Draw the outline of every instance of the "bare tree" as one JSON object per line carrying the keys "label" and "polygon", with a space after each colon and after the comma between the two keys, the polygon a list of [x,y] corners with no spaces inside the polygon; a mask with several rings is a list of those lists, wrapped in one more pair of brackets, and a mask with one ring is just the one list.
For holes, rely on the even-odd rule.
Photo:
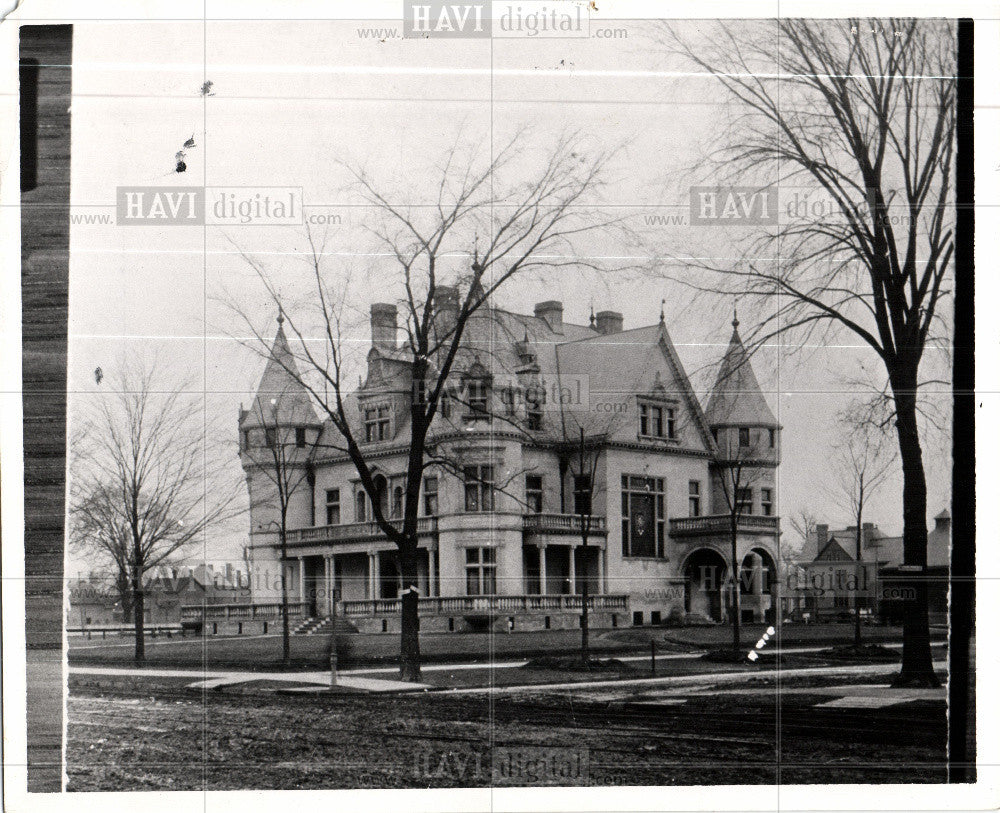
{"label": "bare tree", "polygon": [[[271,487],[260,495],[254,507],[276,509],[280,554],[281,621],[282,625],[282,662],[284,669],[290,665],[290,630],[287,573],[288,545],[288,516],[291,498],[312,478],[312,455],[320,439],[320,428],[308,400],[303,404],[296,396],[300,390],[289,382],[275,389],[258,392],[250,411],[243,421],[243,453],[253,472],[262,474]],[[289,356],[282,329],[272,356],[273,361],[281,353],[285,359],[276,363],[294,367],[294,360]],[[286,421],[281,418],[291,412],[298,420]],[[284,367],[277,367],[276,372],[283,375]]]}
{"label": "bare tree", "polygon": [[793,547],[787,544],[782,546],[782,562],[787,565],[794,565],[805,549],[805,547],[814,536],[816,531],[817,519],[814,513],[809,509],[801,509],[796,514],[789,518],[789,523],[792,529],[801,541],[797,546]]}
{"label": "bare tree", "polygon": [[[845,439],[835,457],[836,482],[835,497],[850,510],[856,533],[855,560],[858,576],[855,583],[853,604],[855,631],[855,647],[861,647],[861,623],[859,587],[860,573],[863,563],[863,518],[865,509],[869,501],[894,473],[895,455],[885,442],[885,437],[872,423],[860,419],[857,408],[847,410],[841,415],[840,422],[845,431]],[[877,559],[875,565],[877,574],[878,563]]]}
{"label": "bare tree", "polygon": [[[923,570],[927,561],[926,486],[917,408],[921,363],[940,318],[954,249],[951,204],[955,119],[955,38],[951,23],[937,20],[822,20],[781,19],[758,23],[717,25],[696,42],[668,28],[669,46],[718,79],[739,112],[724,134],[725,183],[739,177],[747,185],[770,173],[766,182],[798,187],[826,198],[830,210],[821,216],[797,215],[775,229],[761,229],[744,257],[733,267],[702,264],[710,279],[698,289],[765,299],[772,304],[757,341],[793,330],[804,342],[820,340],[823,332],[849,331],[878,355],[887,377],[903,474],[904,558],[907,568]],[[938,685],[931,660],[926,583],[918,578],[913,585],[916,596],[905,613],[903,663],[896,685]]]}
{"label": "bare tree", "polygon": [[[392,258],[394,272],[386,268],[380,286],[389,293],[397,291],[404,319],[401,349],[391,337],[394,360],[402,360],[405,367],[393,385],[408,393],[407,454],[402,521],[396,524],[380,503],[378,489],[349,396],[350,343],[343,340],[343,279],[325,265],[323,246],[309,233],[306,260],[311,267],[322,352],[310,340],[308,319],[285,310],[287,324],[295,340],[294,353],[304,372],[288,370],[308,391],[336,431],[337,439],[324,440],[324,447],[338,449],[350,459],[371,502],[373,518],[383,534],[397,546],[403,586],[401,605],[400,675],[404,680],[420,680],[420,651],[418,629],[417,536],[421,481],[426,466],[436,463],[429,453],[429,432],[452,374],[467,360],[462,341],[470,321],[493,293],[514,277],[530,271],[566,267],[597,267],[573,248],[576,240],[586,233],[615,224],[580,205],[600,188],[609,153],[585,148],[577,135],[559,137],[535,172],[525,168],[526,142],[522,132],[497,148],[485,164],[455,146],[440,166],[434,204],[421,207],[396,203],[400,191],[384,188],[362,169],[346,165],[360,192],[384,221],[371,229],[378,246]],[[278,304],[282,299],[266,270],[254,256],[243,253]],[[259,352],[269,352],[267,338],[246,318]]]}
{"label": "bare tree", "polygon": [[726,511],[729,521],[729,534],[731,562],[730,594],[731,598],[731,622],[733,630],[733,652],[741,650],[741,595],[742,567],[737,548],[740,520],[752,511],[752,486],[761,480],[762,471],[756,444],[744,443],[740,435],[744,430],[740,429],[734,443],[732,433],[726,432],[724,439],[717,442],[717,452],[713,465],[725,503]]}
{"label": "bare tree", "polygon": [[126,576],[135,636],[135,662],[144,662],[144,576],[153,568],[185,553],[216,523],[232,515],[237,483],[228,489],[207,471],[203,415],[199,403],[178,389],[164,389],[155,362],[145,366],[135,359],[124,359],[107,392],[87,394],[89,412],[82,421],[81,442],[74,457],[72,470],[71,535],[75,545],[112,563],[120,583]]}

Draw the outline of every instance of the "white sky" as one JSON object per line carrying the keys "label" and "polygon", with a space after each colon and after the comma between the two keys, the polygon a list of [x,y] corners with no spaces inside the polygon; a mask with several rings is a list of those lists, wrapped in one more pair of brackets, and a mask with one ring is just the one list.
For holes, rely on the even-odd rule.
{"label": "white sky", "polygon": [[[643,225],[644,215],[687,211],[691,173],[706,142],[722,127],[726,110],[715,81],[703,76],[641,75],[671,67],[634,20],[626,40],[374,40],[357,37],[365,22],[197,22],[77,24],[74,31],[72,199],[76,213],[113,212],[117,185],[301,186],[307,205],[325,205],[345,221],[329,232],[331,245],[362,281],[351,294],[360,313],[378,299],[379,259],[355,254],[368,250],[362,229],[368,215],[333,162],[341,158],[365,165],[383,185],[416,202],[428,168],[463,130],[486,147],[520,124],[533,124],[539,144],[567,129],[577,129],[596,146],[628,142],[612,168],[613,182],[597,205],[626,207],[635,230],[658,237]],[[128,227],[74,225],[71,236],[70,389],[93,391],[95,366],[110,370],[125,343],[157,351],[191,379],[208,412],[228,420],[235,438],[237,406],[248,401],[264,363],[231,338],[240,326],[217,297],[231,295],[256,315],[261,331],[273,332],[273,308],[229,240],[250,251],[268,252],[267,262],[283,273],[283,292],[293,296],[303,279],[289,253],[304,242],[293,227]],[[852,397],[843,382],[862,365],[877,369],[874,353],[865,347],[813,347],[789,359],[778,349],[766,351],[753,365],[785,432],[779,491],[784,518],[806,507],[833,526],[847,524],[847,511],[824,494],[837,414]],[[565,273],[557,278],[523,279],[499,295],[499,305],[528,313],[536,300],[563,299],[566,320],[586,324],[589,308],[622,310],[626,328],[655,323],[665,297],[668,327],[697,390],[711,382],[706,366],[721,357],[731,332],[731,302],[719,301],[692,308],[685,290],[662,281],[627,279],[609,284]],[[950,503],[950,461],[945,438],[928,439],[925,455],[931,516]],[[660,228],[665,252],[725,251],[726,237],[689,227]],[[900,480],[897,476],[871,505],[868,518],[892,533],[901,531]],[[220,533],[207,550],[211,558],[237,559],[247,528]],[[174,154],[192,133],[198,146],[188,151],[186,174],[173,174]],[[216,95],[203,100],[198,91],[207,77]],[[241,478],[238,459],[219,462]],[[740,312],[743,324],[752,329],[753,315]]]}

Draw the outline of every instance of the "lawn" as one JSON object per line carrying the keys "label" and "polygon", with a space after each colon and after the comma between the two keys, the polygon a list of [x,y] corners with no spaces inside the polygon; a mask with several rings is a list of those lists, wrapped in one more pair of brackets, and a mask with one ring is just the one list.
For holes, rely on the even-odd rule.
{"label": "lawn", "polygon": [[[572,629],[504,634],[422,634],[421,647],[424,663],[484,662],[577,652],[580,634]],[[281,662],[281,636],[267,636],[148,639],[145,647],[148,666],[195,666],[274,670]],[[725,626],[666,628],[653,627],[592,631],[591,651],[602,656],[648,653],[651,639],[656,640],[660,653],[726,646],[732,632]],[[338,637],[338,658],[342,668],[394,664],[399,649],[398,635],[351,634]],[[71,637],[68,656],[71,664],[128,664],[132,657],[132,644],[127,638],[103,641]],[[849,624],[789,625],[782,632],[782,643],[787,646],[820,645],[851,642],[854,628]],[[327,667],[329,655],[329,636],[292,636],[293,668],[311,669]],[[900,628],[878,627],[865,629],[866,641],[899,641]],[[766,629],[766,625],[747,625],[742,634],[748,651]]]}

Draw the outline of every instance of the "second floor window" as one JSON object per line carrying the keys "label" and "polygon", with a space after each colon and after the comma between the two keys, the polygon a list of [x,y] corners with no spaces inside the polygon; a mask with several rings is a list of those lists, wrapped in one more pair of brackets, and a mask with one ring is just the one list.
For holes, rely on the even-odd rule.
{"label": "second floor window", "polygon": [[592,506],[591,479],[588,474],[581,476],[574,476],[574,511],[576,514],[587,515],[591,514]]}
{"label": "second floor window", "polygon": [[368,407],[364,410],[365,438],[366,442],[381,441],[389,438],[390,428],[390,415],[388,405],[380,405],[382,406]]}
{"label": "second floor window", "polygon": [[761,488],[761,511],[764,516],[771,516],[773,511],[773,504],[772,489],[768,488]]}
{"label": "second floor window", "polygon": [[701,515],[701,504],[700,481],[689,481],[689,516],[693,517],[697,517]]}
{"label": "second floor window", "polygon": [[434,516],[438,514],[438,478],[435,476],[429,476],[424,478],[424,514],[427,516]]}
{"label": "second floor window", "polygon": [[340,489],[328,489],[326,492],[326,525],[332,525],[339,524],[341,520],[340,517]]}
{"label": "second floor window", "polygon": [[525,482],[525,490],[527,511],[531,513],[541,513],[543,509],[543,490],[542,477],[539,475],[526,475]]}
{"label": "second floor window", "polygon": [[403,512],[403,490],[401,486],[397,486],[393,489],[392,508],[392,517],[397,518],[401,517]]}
{"label": "second floor window", "polygon": [[750,427],[740,427],[738,431],[738,437],[739,447],[744,448],[749,448],[751,444],[750,441]]}
{"label": "second floor window", "polygon": [[738,488],[736,491],[736,510],[738,515],[749,515],[753,513],[753,492],[751,488]]}
{"label": "second floor window", "polygon": [[493,489],[493,467],[488,465],[464,466],[465,500],[465,511],[470,512],[487,512],[492,511],[494,506]]}
{"label": "second floor window", "polygon": [[275,428],[270,427],[265,429],[265,443],[268,448],[275,449],[277,446],[277,433]]}
{"label": "second floor window", "polygon": [[296,448],[304,448],[306,445],[306,427],[296,427],[295,432]]}
{"label": "second floor window", "polygon": [[366,521],[367,510],[366,497],[364,490],[359,489],[356,494],[355,498],[356,516],[356,522],[362,522]]}

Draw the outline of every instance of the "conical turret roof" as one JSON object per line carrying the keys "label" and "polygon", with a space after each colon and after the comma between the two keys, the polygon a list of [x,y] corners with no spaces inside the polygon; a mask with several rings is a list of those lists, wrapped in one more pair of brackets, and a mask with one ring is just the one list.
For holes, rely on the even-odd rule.
{"label": "conical turret roof", "polygon": [[721,363],[718,375],[706,409],[706,417],[710,426],[733,425],[750,425],[778,427],[778,423],[768,405],[753,371],[748,354],[738,331],[739,321],[734,316],[731,340]]}
{"label": "conical turret roof", "polygon": [[284,318],[279,314],[277,331],[266,366],[262,375],[250,410],[245,414],[244,425],[273,424],[276,414],[278,423],[284,425],[317,425],[321,423],[317,417],[308,391],[299,379],[299,369],[283,328]]}

